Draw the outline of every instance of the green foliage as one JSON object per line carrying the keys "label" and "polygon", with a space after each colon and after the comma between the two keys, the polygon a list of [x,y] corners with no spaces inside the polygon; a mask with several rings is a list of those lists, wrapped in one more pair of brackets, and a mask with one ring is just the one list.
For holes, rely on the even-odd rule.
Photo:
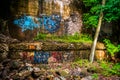
{"label": "green foliage", "polygon": [[90,64],[88,60],[86,59],[84,59],[76,58],[73,64],[73,65],[77,66],[75,65],[79,65],[81,67],[89,67]]}
{"label": "green foliage", "polygon": [[90,35],[86,34],[82,34],[76,33],[73,35],[66,35],[62,36],[52,35],[51,33],[50,37],[48,34],[43,34],[41,33],[37,35],[34,39],[35,40],[50,40],[64,42],[92,42],[92,37]]}
{"label": "green foliage", "polygon": [[111,43],[112,42],[108,39],[104,39],[104,41],[103,41],[106,45],[107,50],[110,55],[113,56],[115,55],[115,53],[120,51],[120,45],[117,46]]}
{"label": "green foliage", "polygon": [[33,39],[36,40],[45,40],[47,35],[48,34],[44,34],[40,33]]}
{"label": "green foliage", "polygon": [[120,63],[116,63],[116,64],[109,63],[102,61],[100,64],[100,65],[102,69],[102,74],[105,76],[118,75],[120,75]]}
{"label": "green foliage", "polygon": [[113,65],[111,72],[110,70],[111,73],[116,75],[120,75],[120,63],[115,63],[117,64]]}
{"label": "green foliage", "polygon": [[103,61],[100,63],[100,67],[102,68],[102,74],[105,76],[109,76],[112,75],[108,72],[111,70],[110,65],[110,64]]}
{"label": "green foliage", "polygon": [[77,34],[77,33],[74,35],[65,36],[67,37],[66,41],[69,42],[92,42],[92,39],[90,35],[86,34]]}
{"label": "green foliage", "polygon": [[88,34],[81,34],[80,37],[83,41],[92,41],[92,37]]}
{"label": "green foliage", "polygon": [[83,34],[75,33],[74,35],[70,35],[66,36],[67,38],[65,39],[70,40],[78,40],[81,41],[79,40],[84,41],[88,41],[92,40],[91,36],[87,34]]}
{"label": "green foliage", "polygon": [[120,18],[120,0],[107,0],[106,3],[106,4],[103,9],[105,10],[103,10],[104,12],[104,19],[109,22],[114,21]]}
{"label": "green foliage", "polygon": [[98,74],[94,73],[93,75],[92,73],[92,77],[94,80],[98,80],[99,77]]}
{"label": "green foliage", "polygon": [[80,34],[76,33],[73,35],[66,35],[58,37],[56,36],[55,38],[55,35],[52,39],[52,40],[64,42],[92,42],[92,37],[90,35],[86,34]]}
{"label": "green foliage", "polygon": [[86,59],[84,59],[76,58],[74,62],[72,64],[73,69],[75,66],[83,67],[87,67],[85,68],[95,71],[95,72],[96,73],[92,74],[92,78],[95,80],[98,80],[98,76],[100,76],[97,74],[101,74],[105,76],[110,76],[114,75],[119,76],[120,74],[120,63],[115,63],[115,64],[110,62],[102,61],[101,61],[97,63],[92,64]]}
{"label": "green foliage", "polygon": [[119,19],[120,17],[120,0],[106,0],[106,2],[105,6],[102,6],[102,0],[83,0],[83,2],[85,6],[85,7],[87,10],[87,12],[83,14],[83,22],[86,28],[87,26],[87,28],[90,27],[88,28],[92,27],[96,27],[98,22],[99,14],[100,16],[100,11],[102,10],[104,14],[104,18],[103,19],[108,22],[115,21]]}
{"label": "green foliage", "polygon": [[102,8],[101,5],[100,1],[98,0],[83,0],[83,2],[86,7],[86,10],[88,7],[89,10],[85,13],[83,15],[83,22],[85,26],[85,27],[89,28],[92,27],[97,27],[98,20],[101,8]]}
{"label": "green foliage", "polygon": [[84,24],[86,27],[87,28],[96,27],[96,26],[98,22],[98,16],[93,15],[93,16],[88,13],[84,14],[83,13],[83,18]]}
{"label": "green foliage", "polygon": [[72,35],[67,36],[69,40],[70,39],[73,40],[71,39],[78,40],[81,38],[79,33],[75,33],[74,35]]}
{"label": "green foliage", "polygon": [[99,14],[102,7],[99,3],[98,5],[95,6],[90,9],[90,12],[93,14]]}
{"label": "green foliage", "polygon": [[100,0],[83,0],[83,1],[86,7],[87,6],[88,7],[89,6],[93,6],[99,3],[99,1],[102,1]]}

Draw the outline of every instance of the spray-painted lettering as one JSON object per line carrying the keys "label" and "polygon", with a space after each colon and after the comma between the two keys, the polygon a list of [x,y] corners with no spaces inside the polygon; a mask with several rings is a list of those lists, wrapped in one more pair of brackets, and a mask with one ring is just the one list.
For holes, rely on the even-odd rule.
{"label": "spray-painted lettering", "polygon": [[61,16],[59,15],[53,14],[55,15],[48,16],[44,15],[40,17],[35,17],[23,15],[25,16],[23,16],[19,19],[14,20],[13,24],[14,22],[14,24],[19,26],[23,29],[21,30],[24,31],[28,29],[34,30],[32,29],[42,27],[44,26],[46,30],[50,32],[51,33],[56,31],[60,26]]}
{"label": "spray-painted lettering", "polygon": [[44,52],[40,51],[39,52],[35,51],[34,56],[34,63],[48,63],[48,59],[50,55],[48,52]]}

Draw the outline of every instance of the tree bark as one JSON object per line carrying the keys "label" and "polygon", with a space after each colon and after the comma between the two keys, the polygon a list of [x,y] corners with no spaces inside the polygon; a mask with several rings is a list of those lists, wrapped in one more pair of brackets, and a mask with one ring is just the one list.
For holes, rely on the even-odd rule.
{"label": "tree bark", "polygon": [[[101,8],[101,10],[100,15],[98,23],[96,30],[95,37],[94,35],[94,40],[92,46],[90,56],[90,62],[93,63],[95,53],[96,45],[98,38],[101,26],[103,17],[103,12]],[[102,0],[102,6],[106,5],[105,4],[105,1],[107,0]]]}

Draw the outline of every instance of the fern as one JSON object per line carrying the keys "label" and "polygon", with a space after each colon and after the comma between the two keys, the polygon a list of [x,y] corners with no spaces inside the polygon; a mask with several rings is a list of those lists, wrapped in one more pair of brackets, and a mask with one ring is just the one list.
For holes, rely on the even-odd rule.
{"label": "fern", "polygon": [[108,53],[110,53],[111,56],[114,56],[116,52],[119,52],[120,50],[120,45],[117,46],[111,43],[112,42],[108,39],[104,39],[104,44],[105,42]]}

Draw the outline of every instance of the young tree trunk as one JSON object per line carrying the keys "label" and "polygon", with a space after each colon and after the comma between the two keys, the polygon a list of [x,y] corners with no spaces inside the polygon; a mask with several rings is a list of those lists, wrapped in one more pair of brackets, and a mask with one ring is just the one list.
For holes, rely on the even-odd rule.
{"label": "young tree trunk", "polygon": [[[92,46],[90,56],[90,62],[93,63],[95,51],[96,45],[98,38],[101,26],[103,17],[103,15],[102,8],[101,10],[98,23],[96,30],[95,37],[94,35],[94,40]],[[105,4],[105,0],[102,0],[102,6],[106,5]]]}

